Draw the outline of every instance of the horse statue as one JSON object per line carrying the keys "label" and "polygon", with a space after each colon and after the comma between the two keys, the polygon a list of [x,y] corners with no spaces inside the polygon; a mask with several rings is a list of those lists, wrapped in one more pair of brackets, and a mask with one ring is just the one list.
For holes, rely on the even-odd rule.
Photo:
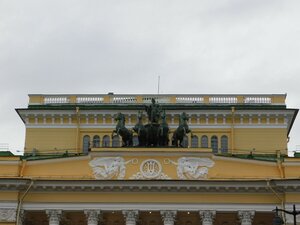
{"label": "horse statue", "polygon": [[186,113],[184,111],[180,116],[179,120],[179,124],[178,128],[174,131],[172,138],[172,145],[178,147],[178,146],[183,147],[182,143],[184,138],[186,135],[186,134],[191,132],[191,131],[188,126],[187,121],[189,119]]}
{"label": "horse statue", "polygon": [[166,121],[166,114],[164,110],[161,117],[162,121],[159,128],[159,146],[168,146],[169,140],[169,127],[167,122]]}
{"label": "horse statue", "polygon": [[139,146],[146,146],[147,142],[147,135],[145,126],[143,124],[143,115],[141,111],[139,111],[138,114],[138,123],[133,127],[133,131],[137,133],[138,135]]}
{"label": "horse statue", "polygon": [[112,137],[114,133],[121,136],[122,138],[122,147],[128,146],[132,146],[133,144],[133,138],[132,131],[128,130],[125,126],[125,118],[124,114],[120,113],[119,112],[115,118],[115,121],[117,121],[117,124],[115,130],[113,130],[112,135]]}

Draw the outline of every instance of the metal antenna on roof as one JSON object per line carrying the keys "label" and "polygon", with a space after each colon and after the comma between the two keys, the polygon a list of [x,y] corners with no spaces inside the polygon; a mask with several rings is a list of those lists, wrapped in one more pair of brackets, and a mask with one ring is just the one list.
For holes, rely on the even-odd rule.
{"label": "metal antenna on roof", "polygon": [[159,96],[160,86],[160,76],[158,76],[158,94]]}

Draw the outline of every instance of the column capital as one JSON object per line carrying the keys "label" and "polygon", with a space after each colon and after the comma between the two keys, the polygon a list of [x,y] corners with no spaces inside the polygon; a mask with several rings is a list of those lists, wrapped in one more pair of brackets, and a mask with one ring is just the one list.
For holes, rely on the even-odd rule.
{"label": "column capital", "polygon": [[0,222],[15,222],[16,220],[16,209],[12,208],[1,208],[0,211]]}
{"label": "column capital", "polygon": [[24,223],[26,214],[25,210],[21,209],[23,210],[20,210],[19,219],[19,224],[16,225],[22,225]]}
{"label": "column capital", "polygon": [[122,212],[124,216],[126,221],[126,225],[135,225],[137,220],[138,214],[138,210],[126,210],[122,211]]}
{"label": "column capital", "polygon": [[62,215],[62,210],[46,210],[46,213],[48,217],[49,221],[49,225],[59,225],[60,220]]}
{"label": "column capital", "polygon": [[160,213],[162,217],[162,219],[164,223],[164,225],[173,225],[175,221],[175,218],[177,214],[177,211],[165,210],[167,211],[160,211]]}
{"label": "column capital", "polygon": [[253,210],[244,210],[246,211],[240,210],[242,211],[238,211],[238,216],[240,220],[241,224],[242,225],[251,225],[252,223],[253,218],[255,214],[255,211]]}
{"label": "column capital", "polygon": [[212,225],[216,214],[216,211],[212,210],[204,210],[199,212],[202,222],[203,225]]}
{"label": "column capital", "polygon": [[84,214],[86,215],[87,219],[88,225],[97,225],[99,220],[100,212],[100,210],[84,210]]}

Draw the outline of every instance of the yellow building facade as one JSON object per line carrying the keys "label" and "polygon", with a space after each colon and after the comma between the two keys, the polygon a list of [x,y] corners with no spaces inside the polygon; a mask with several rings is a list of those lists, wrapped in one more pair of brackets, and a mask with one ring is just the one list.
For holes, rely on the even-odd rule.
{"label": "yellow building facade", "polygon": [[[118,95],[111,93],[105,95],[29,95],[29,103],[27,108],[16,109],[26,128],[24,155],[20,157],[3,152],[0,156],[0,224],[51,225],[65,224],[84,225],[133,225],[137,224],[150,225],[236,225],[265,225],[273,223],[275,208],[291,210],[294,204],[300,210],[300,157],[288,157],[287,143],[298,109],[288,109],[285,103],[287,95]],[[169,128],[167,146],[141,146],[140,134],[133,131],[133,127],[139,123],[148,124],[147,109],[155,100],[165,115],[165,120]],[[170,142],[180,125],[183,111],[187,116],[187,122],[190,132],[186,132],[179,148]],[[133,145],[127,147],[117,129],[118,123],[115,119],[120,113],[124,115],[126,127],[132,135]],[[286,224],[293,224],[293,218],[287,214],[281,214]]]}

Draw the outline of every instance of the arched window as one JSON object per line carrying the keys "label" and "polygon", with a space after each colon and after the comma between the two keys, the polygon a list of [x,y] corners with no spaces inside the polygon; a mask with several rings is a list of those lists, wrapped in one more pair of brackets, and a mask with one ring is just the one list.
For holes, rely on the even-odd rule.
{"label": "arched window", "polygon": [[201,148],[208,148],[208,137],[205,135],[204,134],[201,138]]}
{"label": "arched window", "polygon": [[87,154],[89,152],[90,148],[90,136],[89,135],[85,135],[83,138],[83,153]]}
{"label": "arched window", "polygon": [[213,153],[218,153],[218,137],[214,135],[214,136],[211,137],[211,147],[213,151]]}
{"label": "arched window", "polygon": [[221,149],[222,153],[228,153],[228,137],[225,135],[224,134],[221,138]]}
{"label": "arched window", "polygon": [[198,141],[199,143],[198,138],[198,136],[194,135],[193,137],[192,135],[191,144],[192,149],[193,148],[197,148],[198,146]]}
{"label": "arched window", "polygon": [[112,143],[112,147],[120,147],[120,139],[118,135],[114,135],[116,136],[113,136]]}
{"label": "arched window", "polygon": [[187,148],[189,144],[188,139],[188,137],[186,136],[183,137],[182,146],[186,148]]}
{"label": "arched window", "polygon": [[102,145],[102,147],[109,147],[110,145],[110,137],[107,135],[106,134],[103,138]]}
{"label": "arched window", "polygon": [[134,135],[132,141],[133,139],[133,146],[138,146],[139,144],[138,136]]}
{"label": "arched window", "polygon": [[96,148],[100,147],[100,137],[97,135],[96,134],[93,138],[93,147]]}

